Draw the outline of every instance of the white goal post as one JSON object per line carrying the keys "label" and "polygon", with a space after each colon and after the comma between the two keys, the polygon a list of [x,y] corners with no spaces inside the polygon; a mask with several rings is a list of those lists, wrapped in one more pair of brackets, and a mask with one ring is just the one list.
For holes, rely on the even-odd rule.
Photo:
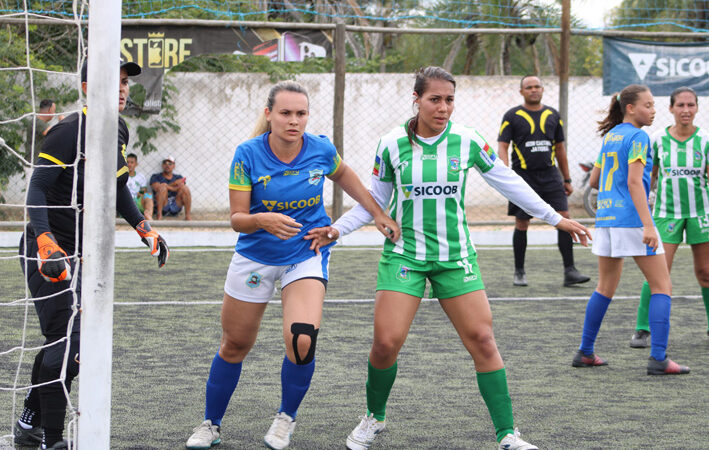
{"label": "white goal post", "polygon": [[92,0],[89,5],[88,56],[88,74],[85,177],[84,184],[84,226],[79,402],[78,449],[110,449],[112,351],[116,183],[116,150],[118,131],[119,44],[121,33],[121,0]]}

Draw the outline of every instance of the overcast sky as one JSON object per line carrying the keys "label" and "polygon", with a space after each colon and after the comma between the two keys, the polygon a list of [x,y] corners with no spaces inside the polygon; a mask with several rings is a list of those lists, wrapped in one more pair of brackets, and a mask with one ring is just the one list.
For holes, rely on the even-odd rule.
{"label": "overcast sky", "polygon": [[606,15],[611,11],[611,9],[620,4],[622,0],[571,0],[571,12],[586,23],[588,27],[592,28],[603,27],[605,24],[604,20]]}

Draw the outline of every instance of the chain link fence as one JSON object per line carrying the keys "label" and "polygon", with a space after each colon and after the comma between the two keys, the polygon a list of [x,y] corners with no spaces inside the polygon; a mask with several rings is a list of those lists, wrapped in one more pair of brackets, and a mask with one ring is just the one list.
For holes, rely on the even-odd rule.
{"label": "chain link fence", "polygon": [[[197,73],[171,72],[166,75],[175,89],[171,101],[176,111],[175,120],[181,131],[160,133],[151,141],[158,150],[144,155],[136,145],[135,130],[138,122],[129,117],[125,118],[132,133],[131,145],[126,151],[138,154],[139,164],[137,171],[149,179],[151,174],[161,172],[161,161],[169,155],[176,159],[175,172],[185,176],[192,195],[193,220],[227,221],[228,215],[228,172],[235,147],[249,137],[256,119],[264,107],[267,94],[273,83],[264,73]],[[378,138],[413,115],[413,74],[347,73],[344,97],[344,159],[368,186]],[[569,81],[569,98],[568,119],[565,128],[570,173],[575,191],[568,200],[572,217],[578,218],[589,217],[583,208],[583,172],[578,164],[595,160],[601,145],[596,122],[602,118],[610,99],[602,94],[602,77],[571,77]],[[457,76],[456,107],[452,121],[477,128],[493,148],[497,150],[497,136],[503,113],[522,102],[519,87],[520,76]],[[334,74],[301,74],[295,78],[309,90],[311,114],[307,132],[333,137]],[[474,170],[468,179],[466,202],[470,224],[513,221],[506,216],[506,200],[487,185]],[[23,204],[29,168],[23,175],[16,175],[6,184],[2,193],[5,204]],[[650,133],[673,123],[668,97],[656,97],[656,122],[646,130]],[[545,89],[543,103],[558,109],[559,95],[558,76],[546,76],[541,78]],[[709,111],[701,107],[706,99],[700,98],[700,109],[695,122],[700,126],[709,123]],[[72,90],[76,84],[75,75],[59,76],[55,86],[64,83]],[[328,181],[325,188],[325,205],[330,208],[333,198],[332,183]],[[58,103],[56,113],[77,110],[79,105]],[[0,220],[21,220],[3,207]],[[345,195],[344,208],[352,207],[354,202]]]}

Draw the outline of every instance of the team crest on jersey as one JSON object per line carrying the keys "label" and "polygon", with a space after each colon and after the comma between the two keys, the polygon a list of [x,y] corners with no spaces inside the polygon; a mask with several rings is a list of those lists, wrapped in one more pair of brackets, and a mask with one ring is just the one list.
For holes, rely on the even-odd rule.
{"label": "team crest on jersey", "polygon": [[257,182],[263,182],[264,191],[267,187],[267,183],[271,181],[271,179],[270,175],[265,175],[267,176],[262,176],[258,178]]}
{"label": "team crest on jersey", "polygon": [[314,170],[310,170],[309,173],[309,177],[308,182],[312,185],[316,186],[319,184],[323,177],[323,170],[321,169],[316,169]]}
{"label": "team crest on jersey", "polygon": [[460,158],[458,157],[450,157],[449,159],[448,157],[449,167],[449,171],[456,172],[460,171]]}
{"label": "team crest on jersey", "polygon": [[402,187],[402,191],[405,197],[408,199],[413,189],[413,185],[403,185]]}
{"label": "team crest on jersey", "polygon": [[409,281],[409,271],[412,270],[408,267],[403,265],[399,265],[399,268],[397,273],[396,278],[402,281]]}
{"label": "team crest on jersey", "polygon": [[259,287],[262,277],[262,275],[256,272],[251,272],[249,276],[248,276],[246,280],[246,284],[249,288],[253,289]]}
{"label": "team crest on jersey", "polygon": [[701,161],[702,159],[702,153],[698,151],[695,151],[694,153],[694,157],[695,161]]}

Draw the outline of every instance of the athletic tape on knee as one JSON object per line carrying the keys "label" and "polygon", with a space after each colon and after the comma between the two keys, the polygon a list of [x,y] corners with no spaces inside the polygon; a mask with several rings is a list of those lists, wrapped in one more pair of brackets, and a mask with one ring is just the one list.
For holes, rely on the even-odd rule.
{"label": "athletic tape on knee", "polygon": [[[291,331],[293,334],[293,350],[297,365],[305,365],[310,363],[314,359],[317,337],[319,329],[315,329],[314,325],[303,323],[293,323],[291,327]],[[310,338],[310,347],[304,359],[301,359],[298,349],[297,340],[300,334],[308,335]]]}

